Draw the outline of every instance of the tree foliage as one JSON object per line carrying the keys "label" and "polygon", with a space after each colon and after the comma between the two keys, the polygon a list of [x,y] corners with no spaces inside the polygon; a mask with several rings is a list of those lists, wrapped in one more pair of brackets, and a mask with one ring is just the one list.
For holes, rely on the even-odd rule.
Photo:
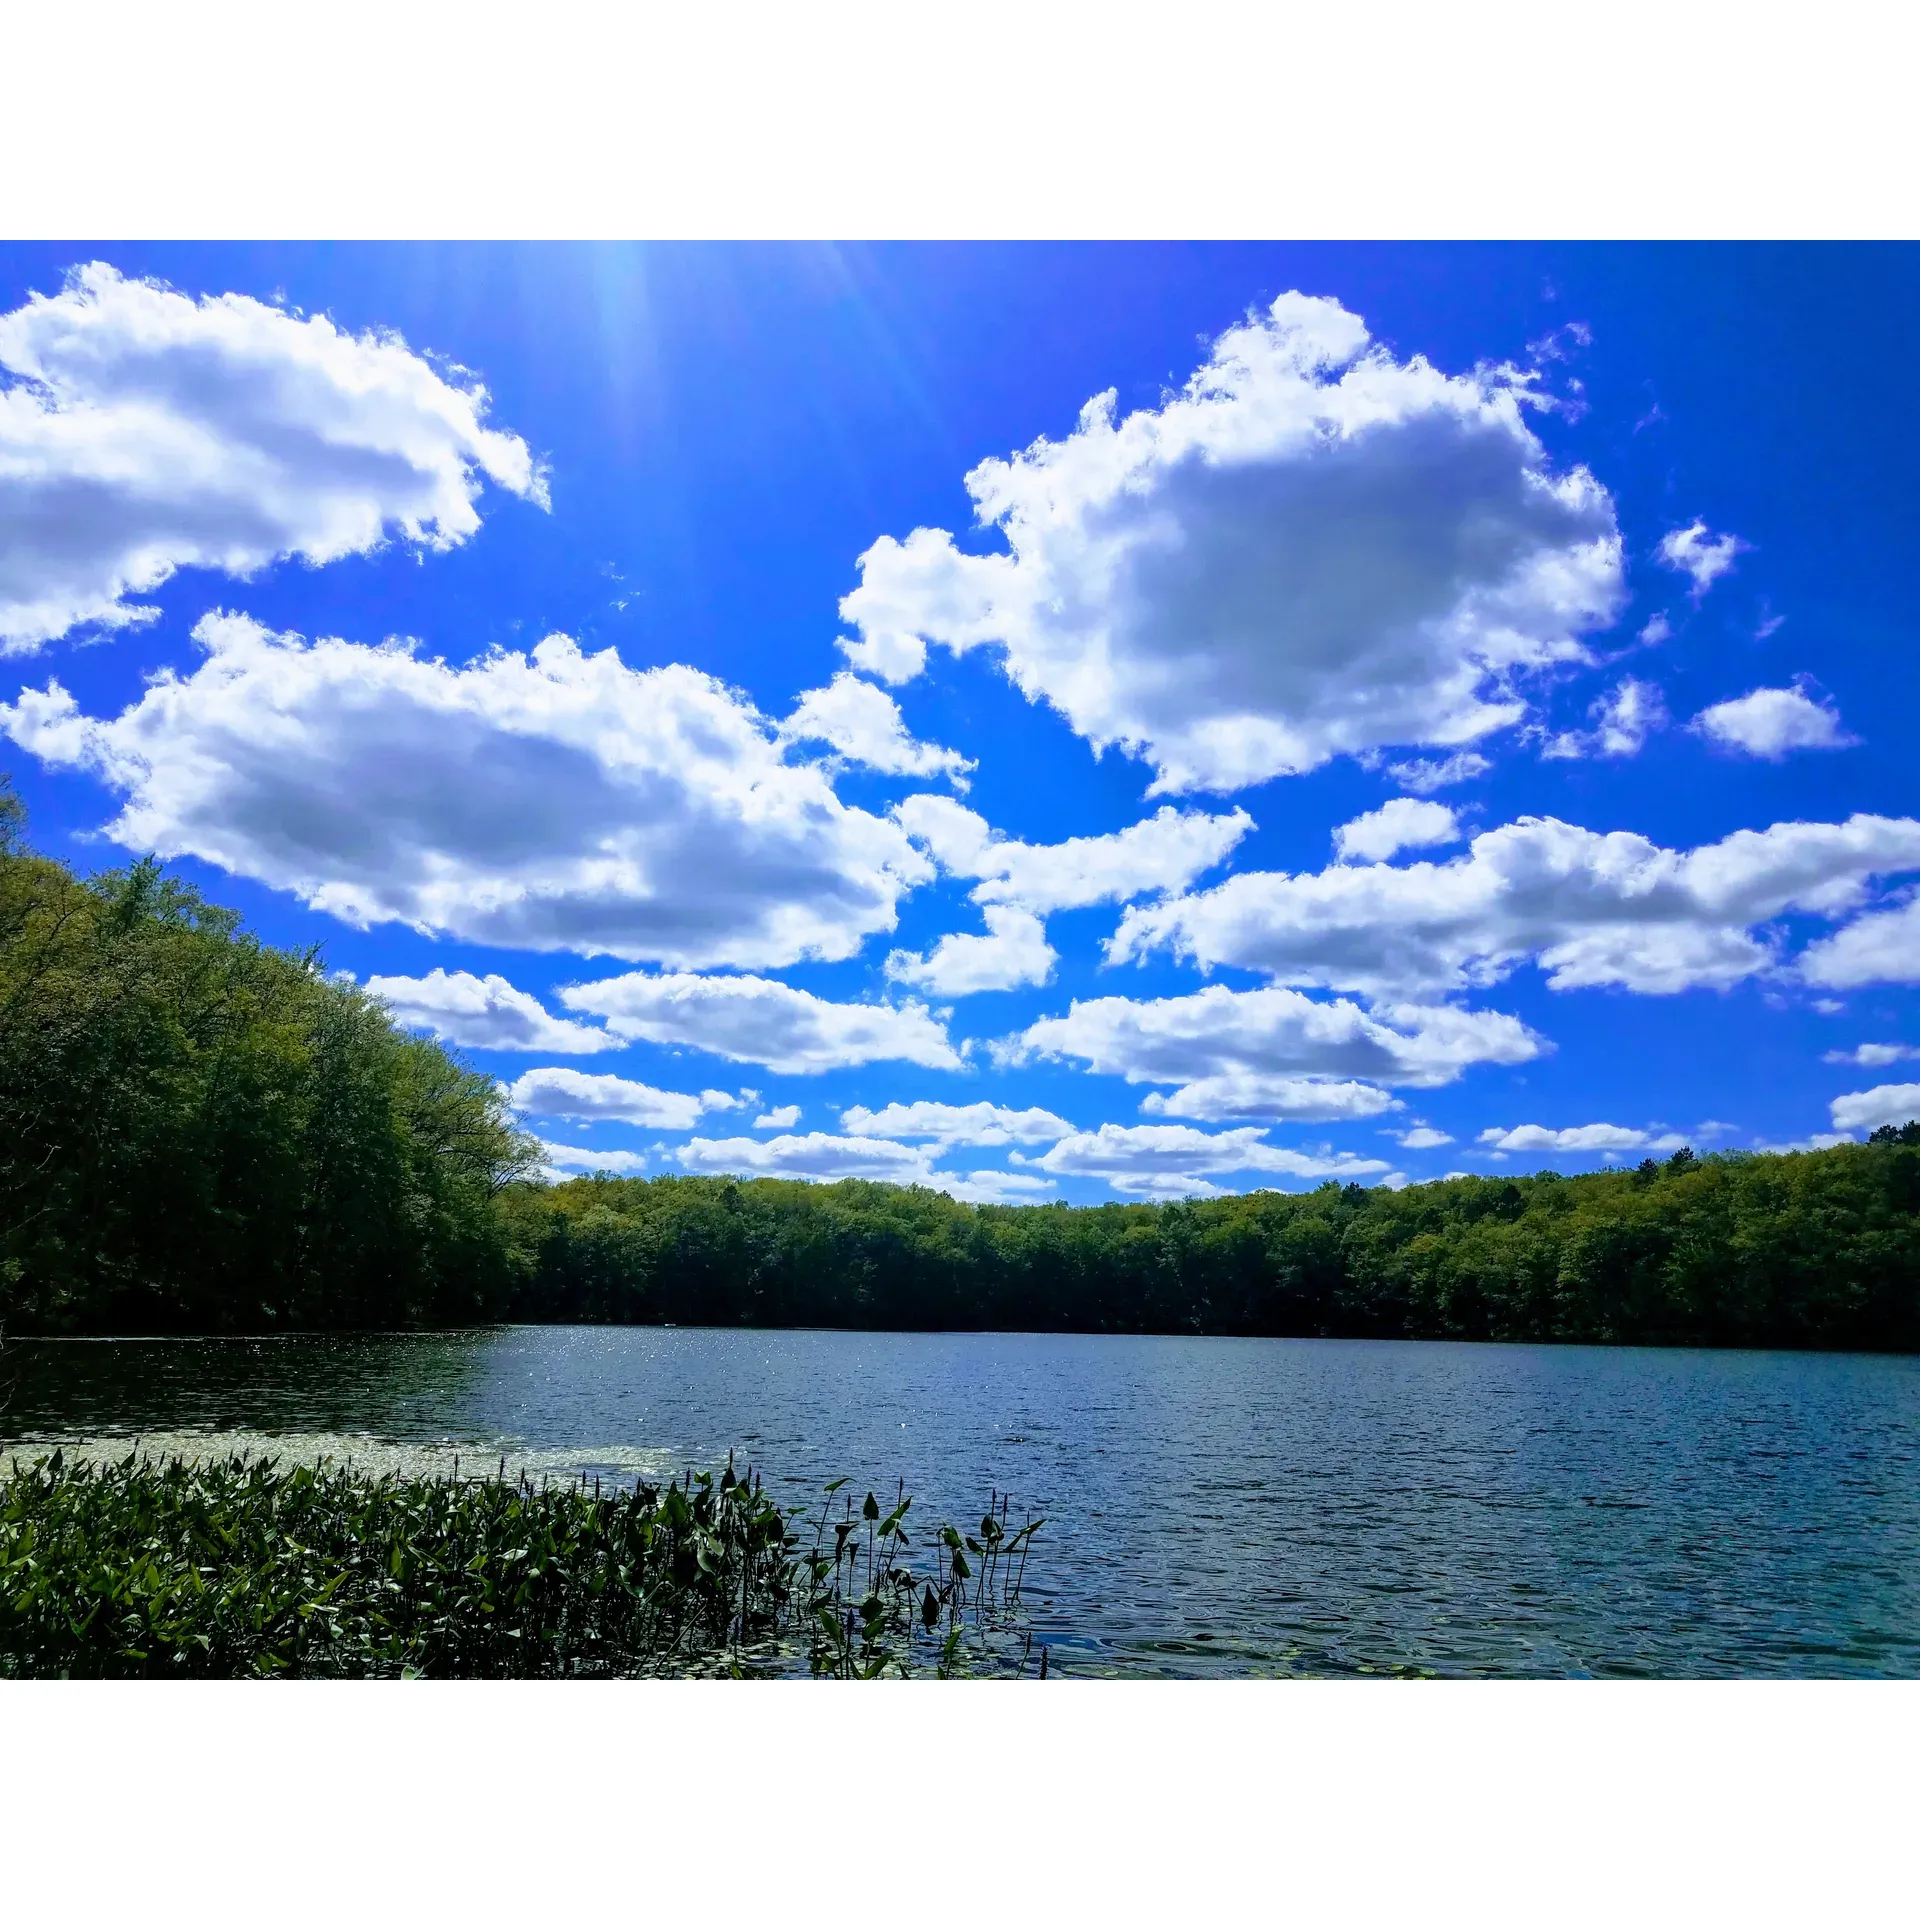
{"label": "tree foliage", "polygon": [[0,788],[0,1314],[18,1331],[141,1331],[408,1325],[495,1316],[510,1293],[509,1251],[493,1211],[494,1195],[537,1155],[509,1126],[499,1090],[431,1043],[399,1033],[377,1002],[324,974],[315,955],[273,951],[151,861],[84,880],[25,848],[18,802]]}
{"label": "tree foliage", "polygon": [[892,1328],[1354,1336],[1920,1349],[1920,1126],[1858,1144],[1793,1155],[1716,1154],[1578,1176],[1473,1177],[1392,1190],[1329,1183],[1308,1194],[1270,1192],[1158,1205],[975,1207],[927,1190],[848,1181],[832,1186],[707,1178],[589,1179],[502,1194],[501,1214],[522,1256],[512,1314],[525,1319]]}

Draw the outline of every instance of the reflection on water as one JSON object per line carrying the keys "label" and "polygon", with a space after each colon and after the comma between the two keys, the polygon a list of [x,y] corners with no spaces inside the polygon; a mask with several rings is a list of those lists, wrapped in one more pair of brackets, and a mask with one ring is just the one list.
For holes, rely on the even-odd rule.
{"label": "reflection on water", "polygon": [[743,1451],[800,1505],[841,1474],[889,1491],[902,1476],[928,1519],[977,1520],[993,1487],[1048,1518],[1026,1587],[1060,1673],[1920,1674],[1920,1361],[1896,1357],[1394,1343],[520,1327],[440,1336],[10,1344],[5,1434],[35,1446],[92,1437],[173,1450],[223,1443],[345,1453],[408,1471],[439,1470],[455,1447],[537,1471],[656,1477]]}

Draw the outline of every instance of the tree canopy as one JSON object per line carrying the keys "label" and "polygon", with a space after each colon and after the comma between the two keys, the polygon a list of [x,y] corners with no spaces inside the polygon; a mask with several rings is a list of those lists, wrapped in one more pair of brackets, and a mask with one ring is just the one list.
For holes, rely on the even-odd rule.
{"label": "tree canopy", "polygon": [[931,1191],[849,1181],[830,1186],[707,1178],[589,1179],[502,1194],[501,1213],[521,1255],[512,1312],[520,1319],[871,1327],[1393,1337],[1873,1348],[1920,1348],[1920,1126],[1863,1143],[1792,1155],[1714,1154],[1576,1176],[1469,1177],[1393,1190],[1330,1183],[1304,1195],[1269,1192],[1161,1204],[973,1206]]}
{"label": "tree canopy", "polygon": [[496,1193],[537,1160],[537,1149],[511,1127],[499,1090],[431,1042],[401,1034],[376,1001],[324,973],[316,954],[276,952],[150,860],[84,880],[26,849],[18,800],[0,788],[0,1313],[18,1330],[105,1332],[412,1325],[497,1316],[510,1293],[509,1252],[493,1211]]}

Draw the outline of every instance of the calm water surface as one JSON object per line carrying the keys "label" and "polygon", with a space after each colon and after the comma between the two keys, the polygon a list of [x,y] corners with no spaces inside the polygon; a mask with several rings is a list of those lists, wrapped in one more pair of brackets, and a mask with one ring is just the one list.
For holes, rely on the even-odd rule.
{"label": "calm water surface", "polygon": [[7,1437],[46,1440],[212,1428],[418,1446],[455,1444],[557,1469],[657,1475],[743,1451],[799,1505],[841,1474],[889,1493],[903,1475],[919,1516],[976,1525],[991,1487],[1049,1519],[1026,1580],[1037,1628],[1061,1674],[1920,1675],[1920,1360],[1892,1357],[1361,1342],[520,1327],[456,1335],[230,1341],[30,1342],[11,1345]]}

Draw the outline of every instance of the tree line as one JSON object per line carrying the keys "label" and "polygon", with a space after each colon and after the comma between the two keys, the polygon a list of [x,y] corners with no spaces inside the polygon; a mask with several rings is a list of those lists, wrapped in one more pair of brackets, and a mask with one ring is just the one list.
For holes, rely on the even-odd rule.
{"label": "tree line", "polygon": [[326,975],[316,953],[277,952],[150,861],[84,879],[26,847],[19,804],[0,786],[0,1319],[22,1332],[222,1332],[547,1321],[1725,1344],[1920,1350],[1920,1126],[1881,1130],[1870,1142],[1793,1155],[1691,1154],[1598,1174],[1470,1177],[1391,1190],[1350,1185],[1159,1204],[977,1206],[922,1188],[693,1177],[542,1181],[539,1145],[515,1129],[499,1087],[433,1042],[400,1032],[378,1001]]}
{"label": "tree line", "polygon": [[707,1178],[591,1179],[502,1193],[501,1210],[520,1255],[516,1318],[738,1325],[1383,1337],[1920,1350],[1920,1125],[1864,1143],[1787,1156],[1681,1153],[1634,1169],[1570,1176],[1470,1177],[1391,1190],[1354,1184],[1158,1204],[973,1206],[931,1191],[847,1180],[832,1186]]}

